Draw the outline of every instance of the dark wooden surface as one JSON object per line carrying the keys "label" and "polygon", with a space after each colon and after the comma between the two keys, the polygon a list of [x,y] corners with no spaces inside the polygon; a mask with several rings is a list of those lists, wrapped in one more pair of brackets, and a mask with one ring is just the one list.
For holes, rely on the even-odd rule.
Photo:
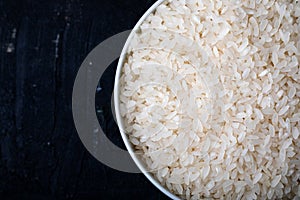
{"label": "dark wooden surface", "polygon": [[[8,0],[0,0],[0,199],[146,199],[167,199],[141,174],[130,174],[116,171],[105,166],[92,157],[86,150],[79,139],[74,126],[71,108],[71,98],[73,83],[77,72],[83,60],[92,49],[102,41],[111,36],[125,30],[131,29],[144,12],[153,4],[155,0],[26,0],[22,1]],[[97,94],[97,102],[98,118],[103,129],[111,140],[119,146],[124,147],[116,126],[112,119],[110,109],[110,100],[116,63],[113,63],[102,78],[100,84],[103,89]]]}

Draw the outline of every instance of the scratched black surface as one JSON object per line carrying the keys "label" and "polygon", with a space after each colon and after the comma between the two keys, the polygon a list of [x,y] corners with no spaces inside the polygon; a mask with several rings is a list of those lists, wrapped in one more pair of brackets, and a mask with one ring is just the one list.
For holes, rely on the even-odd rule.
{"label": "scratched black surface", "polygon": [[[141,174],[130,174],[116,171],[105,166],[92,157],[85,149],[81,143],[74,127],[71,108],[71,98],[73,82],[80,65],[89,52],[102,41],[110,36],[125,30],[131,29],[144,12],[153,4],[155,0],[48,0],[25,0],[21,1],[9,0],[0,0],[0,165],[0,199],[163,199],[167,199]],[[97,95],[97,103],[98,117],[102,127],[110,139],[120,146],[124,147],[116,126],[111,117],[110,108],[110,95],[112,88],[116,62],[114,62],[102,78],[100,84],[102,89]]]}

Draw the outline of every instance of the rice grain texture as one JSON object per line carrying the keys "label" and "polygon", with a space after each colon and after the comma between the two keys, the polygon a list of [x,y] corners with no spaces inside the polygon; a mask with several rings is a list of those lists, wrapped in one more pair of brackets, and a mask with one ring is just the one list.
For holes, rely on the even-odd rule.
{"label": "rice grain texture", "polygon": [[300,72],[299,68],[300,56],[300,3],[295,0],[173,0],[162,3],[142,24],[130,43],[120,80],[120,108],[128,137],[146,167],[161,184],[173,193],[183,199],[300,199],[300,142],[299,138],[300,122]]}

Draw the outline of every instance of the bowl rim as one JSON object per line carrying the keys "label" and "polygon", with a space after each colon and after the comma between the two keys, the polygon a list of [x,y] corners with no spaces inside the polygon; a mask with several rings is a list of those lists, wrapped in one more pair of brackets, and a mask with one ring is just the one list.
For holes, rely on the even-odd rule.
{"label": "bowl rim", "polygon": [[132,145],[129,140],[126,134],[123,130],[125,129],[124,127],[123,118],[120,113],[120,105],[119,92],[120,94],[119,86],[120,82],[121,70],[124,64],[124,62],[126,58],[126,54],[131,41],[134,35],[141,25],[149,15],[155,11],[157,7],[167,0],[157,0],[144,14],[139,20],[134,27],[128,37],[120,55],[117,67],[114,84],[115,82],[114,89],[114,105],[117,123],[119,130],[120,130],[121,136],[130,155],[137,166],[141,171],[153,185],[170,198],[173,199],[179,200],[180,198],[171,193],[171,192],[160,184],[145,168],[141,162],[137,157],[134,152]]}

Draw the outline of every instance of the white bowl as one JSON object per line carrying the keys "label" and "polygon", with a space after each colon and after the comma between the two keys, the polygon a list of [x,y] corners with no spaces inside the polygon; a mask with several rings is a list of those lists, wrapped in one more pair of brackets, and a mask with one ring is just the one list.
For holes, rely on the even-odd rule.
{"label": "white bowl", "polygon": [[169,191],[158,182],[145,168],[141,161],[139,160],[134,152],[134,148],[124,131],[125,129],[123,121],[123,119],[120,113],[120,109],[119,104],[120,106],[119,94],[120,90],[119,89],[119,85],[122,68],[123,67],[129,45],[135,33],[139,28],[140,26],[150,14],[154,12],[158,6],[164,2],[166,0],[158,0],[157,2],[150,7],[140,19],[135,26],[129,36],[124,46],[119,59],[115,78],[114,94],[114,98],[115,112],[118,126],[123,140],[128,151],[135,163],[144,175],[149,179],[151,183],[159,189],[159,190],[172,199],[180,199]]}

